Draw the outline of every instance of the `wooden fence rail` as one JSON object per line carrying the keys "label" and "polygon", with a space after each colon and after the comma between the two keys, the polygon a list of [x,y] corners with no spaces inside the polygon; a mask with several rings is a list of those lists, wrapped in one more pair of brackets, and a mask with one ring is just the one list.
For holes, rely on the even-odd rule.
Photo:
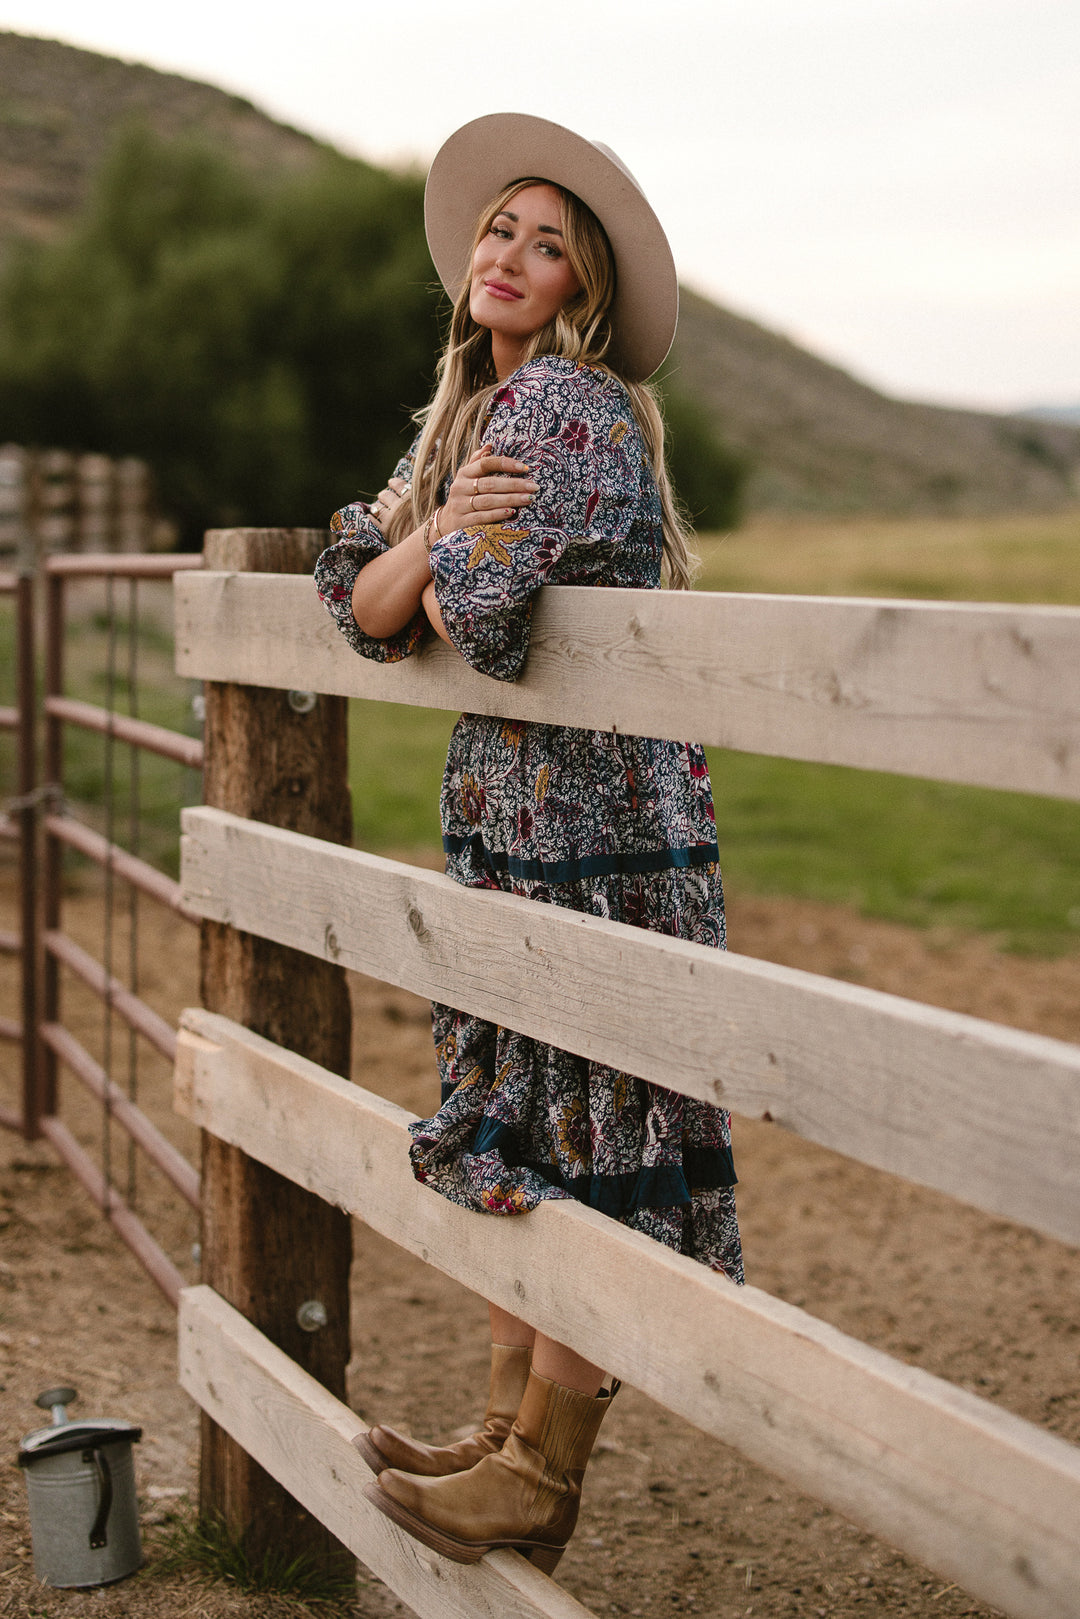
{"label": "wooden fence rail", "polygon": [[358,1429],[355,1415],[208,1287],[188,1289],[180,1301],[179,1348],[181,1383],[204,1410],[311,1514],[423,1619],[594,1619],[589,1611],[512,1551],[498,1551],[470,1568],[441,1559],[401,1534],[361,1494],[372,1475],[350,1441]]}
{"label": "wooden fence rail", "polygon": [[198,678],[300,689],[635,734],[682,738],[746,751],[1080,799],[1080,608],[1037,607],[555,587],[542,592],[536,604],[529,660],[522,678],[509,686],[470,670],[451,649],[438,642],[397,666],[344,657],[340,636],[305,579],[214,571],[177,580],[177,671]]}
{"label": "wooden fence rail", "polygon": [[[749,1288],[744,1289],[574,1203],[544,1205],[526,1220],[482,1221],[415,1183],[406,1157],[406,1114],[227,1019],[186,1013],[177,1058],[178,1105],[212,1135],[366,1222],[476,1291],[533,1323],[1018,1619],[1066,1619],[1080,1590],[1080,1449]],[[1080,1239],[1080,1049],[878,993],[504,895],[463,890],[444,878],[211,808],[184,813],[182,903],[205,918],[371,974],[688,1093],[773,1119],[845,1153],[1077,1243]],[[540,594],[526,678],[509,686],[476,675],[442,646],[393,667],[366,664],[344,647],[304,580],[217,571],[178,580],[178,668],[189,676],[386,699],[717,743],[765,752],[1080,798],[1080,611],[555,589]],[[361,1517],[339,1530],[341,1496],[353,1511],[347,1414],[213,1294],[199,1289],[182,1304],[182,1376],[188,1391],[421,1613],[581,1613],[551,1587],[521,1584],[521,1565],[509,1553],[485,1561],[475,1579]],[[1010,1117],[1008,1152],[998,1138],[1000,1117]],[[230,1414],[222,1381],[242,1391]]]}
{"label": "wooden fence rail", "polygon": [[[279,1048],[226,1019],[189,1011],[180,1035],[177,1106],[200,1125],[336,1204],[482,1296],[518,1314],[755,1460],[1009,1612],[1044,1616],[1073,1614],[1080,1581],[1080,1450],[971,1394],[875,1351],[811,1316],[752,1287],[740,1287],[577,1203],[545,1203],[526,1219],[480,1219],[417,1183],[410,1172],[406,1112]],[[181,1380],[197,1399],[207,1386],[181,1359]],[[321,1446],[314,1442],[303,1449],[323,1471]],[[220,1405],[230,1404],[233,1382],[222,1377]],[[203,1343],[205,1335],[189,1320],[191,1340]],[[207,1336],[221,1330],[204,1318]]]}
{"label": "wooden fence rail", "polygon": [[857,986],[501,893],[474,894],[444,876],[204,808],[182,812],[183,903],[206,917],[373,976],[654,1082],[752,1116],[766,1115],[818,1143],[1080,1244],[1080,1047]]}

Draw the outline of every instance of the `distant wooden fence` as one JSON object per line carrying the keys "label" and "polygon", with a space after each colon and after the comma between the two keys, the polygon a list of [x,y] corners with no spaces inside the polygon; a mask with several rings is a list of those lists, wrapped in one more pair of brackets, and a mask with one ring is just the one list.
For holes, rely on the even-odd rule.
{"label": "distant wooden fence", "polygon": [[60,551],[135,553],[172,550],[177,542],[176,528],[156,511],[149,465],[135,457],[112,458],[104,455],[49,449],[29,449],[7,443],[0,446],[0,555],[18,556],[28,563],[40,555]]}
{"label": "distant wooden fence", "polygon": [[[409,1114],[229,1019],[195,1009],[184,1014],[177,1057],[177,1106],[209,1133],[369,1224],[475,1292],[515,1313],[1016,1619],[1075,1619],[1080,1582],[1080,1449],[956,1387],[896,1361],[781,1301],[729,1281],[576,1203],[547,1203],[523,1219],[481,1219],[413,1181],[406,1152]],[[1080,1048],[847,984],[498,893],[466,891],[446,878],[212,807],[184,812],[183,903],[205,919],[380,978],[697,1097],[773,1120],[844,1153],[1073,1243],[1080,1242]],[[178,671],[213,681],[414,703],[607,730],[679,737],[755,751],[1080,799],[1080,610],[557,588],[540,593],[525,677],[509,686],[476,674],[440,642],[398,666],[361,661],[342,642],[306,579],[218,569],[176,579]],[[419,1548],[362,1499],[367,1472],[350,1443],[357,1419],[209,1286],[181,1295],[181,1380],[203,1409],[420,1615],[585,1615],[580,1606],[509,1551],[462,1569]]]}

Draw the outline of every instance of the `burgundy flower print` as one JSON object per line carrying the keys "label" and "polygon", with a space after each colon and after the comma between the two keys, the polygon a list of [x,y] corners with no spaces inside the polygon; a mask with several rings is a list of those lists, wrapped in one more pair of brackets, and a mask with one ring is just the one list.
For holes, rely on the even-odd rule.
{"label": "burgundy flower print", "polygon": [[573,453],[584,453],[590,443],[590,431],[587,423],[582,420],[571,420],[564,427],[560,437]]}

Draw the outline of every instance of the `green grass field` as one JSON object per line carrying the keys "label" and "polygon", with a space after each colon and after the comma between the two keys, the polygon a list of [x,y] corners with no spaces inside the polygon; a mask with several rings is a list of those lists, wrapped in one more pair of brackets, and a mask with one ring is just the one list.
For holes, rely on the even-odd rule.
{"label": "green grass field", "polygon": [[[731,892],[797,896],[849,904],[868,916],[991,934],[1004,949],[1050,955],[1080,949],[1080,804],[713,750],[710,754],[724,874]],[[1080,513],[1039,519],[860,521],[757,520],[731,537],[704,537],[701,588],[804,593],[1080,603]],[[438,790],[453,714],[355,701],[350,714],[351,775],[358,846],[403,857],[438,848]],[[146,718],[190,732],[192,687],[174,677],[162,604],[151,596],[138,639],[140,712]],[[147,754],[140,763],[143,851],[166,870],[175,870],[175,819],[181,803],[196,801],[197,777]],[[82,610],[73,613],[67,641],[70,693],[98,703],[106,700],[103,600],[84,589]],[[103,739],[68,730],[67,782],[71,796],[95,824],[102,825]],[[0,735],[0,794],[15,791],[12,739]],[[11,669],[11,610],[0,602],[0,656]],[[126,707],[125,644],[119,647],[117,692]],[[126,843],[127,804],[123,794],[115,825]],[[117,748],[118,777],[126,781],[128,749]]]}

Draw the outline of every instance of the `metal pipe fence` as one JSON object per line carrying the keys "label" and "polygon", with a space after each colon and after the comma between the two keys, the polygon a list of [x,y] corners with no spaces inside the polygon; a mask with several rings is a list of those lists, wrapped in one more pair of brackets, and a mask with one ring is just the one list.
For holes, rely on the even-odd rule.
{"label": "metal pipe fence", "polygon": [[[139,899],[145,896],[192,922],[175,881],[142,853],[141,758],[148,751],[194,771],[202,768],[202,741],[140,716],[140,581],[170,581],[177,572],[202,566],[199,555],[52,555],[36,571],[0,572],[0,597],[14,598],[15,704],[0,706],[0,729],[15,734],[17,746],[17,791],[0,817],[0,837],[16,843],[19,929],[0,931],[0,952],[19,957],[21,1018],[0,1017],[0,1039],[22,1048],[22,1080],[17,1105],[0,1104],[0,1125],[30,1140],[45,1139],[175,1306],[184,1279],[136,1211],[136,1151],[167,1179],[188,1207],[199,1209],[199,1174],[142,1109],[139,1098],[140,1046],[147,1046],[172,1066],[177,1032],[140,994]],[[71,633],[69,591],[92,580],[104,588],[104,609],[95,615],[105,640],[103,667],[94,672],[106,700],[94,704],[65,690],[65,647]],[[88,951],[64,926],[64,858],[70,850],[99,870],[103,887],[100,956]],[[65,742],[75,733],[102,737],[100,826],[93,826],[75,810],[65,779]],[[95,1055],[63,1020],[62,991],[65,981],[90,992],[101,1007],[100,1054]],[[85,1110],[78,1130],[61,1113],[62,1073],[76,1080],[97,1111],[97,1152],[87,1147]],[[39,701],[35,631],[38,587],[44,593],[43,686]],[[127,749],[126,779],[117,758]]]}
{"label": "metal pipe fence", "polygon": [[0,1126],[22,1129],[36,1093],[36,1057],[31,1033],[36,1025],[39,963],[37,944],[37,819],[33,577],[27,570],[0,573],[0,596],[13,599],[15,610],[14,636],[15,704],[0,708],[0,730],[15,733],[17,796],[9,802],[0,818],[0,837],[17,845],[19,930],[0,934],[0,953],[20,957],[20,1018],[0,1017],[0,1040],[21,1045],[21,1103],[17,1110],[0,1104]]}

